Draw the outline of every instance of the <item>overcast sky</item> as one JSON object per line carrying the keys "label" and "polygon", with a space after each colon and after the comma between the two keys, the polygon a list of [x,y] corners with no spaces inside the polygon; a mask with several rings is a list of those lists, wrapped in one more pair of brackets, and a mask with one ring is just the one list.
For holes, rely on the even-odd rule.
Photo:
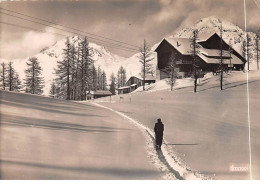
{"label": "overcast sky", "polygon": [[[187,26],[192,25],[197,21],[204,17],[213,16],[229,21],[239,26],[244,29],[243,6],[244,0],[88,0],[68,1],[62,0],[56,1],[40,0],[38,1],[24,1],[18,2],[2,1],[0,4],[1,8],[7,9],[71,27],[91,33],[128,43],[136,46],[140,46],[145,38],[151,46],[166,36],[173,34],[178,30]],[[0,23],[0,58],[8,59],[23,58],[30,56],[37,53],[44,47],[52,45],[56,41],[61,39],[66,36],[61,36],[38,32],[11,26]],[[257,4],[260,0],[247,0],[247,16],[248,30],[256,32],[260,29],[260,10]],[[61,33],[65,35],[71,34],[58,30],[26,21],[0,13],[0,21],[32,28],[37,29],[43,29],[50,32]],[[122,56],[129,57],[135,53],[132,52],[106,47],[112,52]],[[0,12],[7,12],[1,9]]]}

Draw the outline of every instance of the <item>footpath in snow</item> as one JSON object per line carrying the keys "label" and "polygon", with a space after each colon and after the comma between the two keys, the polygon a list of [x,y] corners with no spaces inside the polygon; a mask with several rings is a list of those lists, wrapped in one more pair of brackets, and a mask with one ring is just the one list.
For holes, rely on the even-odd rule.
{"label": "footpath in snow", "polygon": [[154,143],[155,139],[154,132],[153,134],[152,130],[141,123],[137,121],[123,113],[107,107],[99,104],[97,103],[91,103],[93,104],[100,107],[107,109],[121,116],[140,129],[145,137],[147,141],[147,149],[149,156],[149,157],[154,165],[158,168],[159,168],[163,175],[164,180],[165,179],[175,179],[184,180],[182,179],[189,180],[197,180],[208,179],[197,171],[192,170],[179,159],[166,144],[168,144],[166,140],[164,138],[164,140],[161,150],[156,151]]}

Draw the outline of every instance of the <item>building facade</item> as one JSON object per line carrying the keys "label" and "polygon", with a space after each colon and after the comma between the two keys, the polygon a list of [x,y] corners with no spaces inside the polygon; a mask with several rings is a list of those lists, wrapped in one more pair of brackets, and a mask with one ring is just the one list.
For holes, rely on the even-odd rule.
{"label": "building facade", "polygon": [[110,91],[102,90],[96,90],[98,91],[93,91],[89,92],[86,94],[86,98],[87,100],[91,100],[103,97],[112,96],[112,93]]}
{"label": "building facade", "polygon": [[145,77],[145,81],[140,77],[135,76],[131,76],[128,80],[127,79],[126,86],[118,88],[117,91],[118,89],[118,94],[124,94],[129,93],[137,89],[138,87],[143,86],[143,83],[150,84],[155,83],[156,81],[155,77],[152,76],[152,75],[148,75]]}
{"label": "building facade", "polygon": [[[221,41],[222,45],[223,54],[222,52],[223,65],[225,69],[231,68],[234,70],[243,70],[246,60],[235,50],[230,46],[216,33],[212,33],[210,34],[204,34],[200,35],[197,42],[198,48],[198,53],[196,56],[196,64],[202,72],[202,73],[213,72],[213,73],[218,71],[220,61],[220,57]],[[191,42],[189,38],[164,38],[155,50],[157,53],[157,65],[156,76],[157,80],[168,78],[167,68],[169,64],[169,59],[171,54],[173,54],[176,61],[176,65],[178,74],[178,78],[183,78],[192,76],[193,64],[193,58],[192,51],[193,53]]]}

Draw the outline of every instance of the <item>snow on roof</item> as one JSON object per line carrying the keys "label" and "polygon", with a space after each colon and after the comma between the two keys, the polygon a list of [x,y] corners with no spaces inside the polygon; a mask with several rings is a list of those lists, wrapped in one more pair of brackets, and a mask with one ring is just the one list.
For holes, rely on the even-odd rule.
{"label": "snow on roof", "polygon": [[189,55],[191,54],[190,39],[188,38],[166,38],[164,39],[168,42],[182,54],[185,55]]}
{"label": "snow on roof", "polygon": [[[151,75],[146,75],[145,80],[156,80],[155,77],[154,77]],[[127,81],[127,82],[133,77],[134,77],[140,80],[143,80],[143,78],[139,76],[131,76]]]}
{"label": "snow on roof", "polygon": [[154,79],[156,78],[151,75],[146,75],[145,80],[156,80]]}
{"label": "snow on roof", "polygon": [[94,91],[93,94],[96,95],[111,95],[113,94],[109,91],[103,90],[96,90],[98,91]]}
{"label": "snow on roof", "polygon": [[[232,54],[231,57],[232,57],[231,62],[233,64],[244,64],[242,60],[241,62],[241,58],[240,60],[236,55]],[[229,64],[229,63],[230,62],[226,63]]]}
{"label": "snow on roof", "polygon": [[212,36],[215,34],[218,34],[215,32],[208,32],[210,33],[204,32],[206,33],[202,33],[198,35],[198,42],[201,42],[206,41]]}
{"label": "snow on roof", "polygon": [[130,86],[124,86],[126,87],[121,87],[117,89],[120,90],[130,88]]}
{"label": "snow on roof", "polygon": [[[198,56],[207,63],[214,64],[216,64],[220,63],[220,59],[210,58],[207,56],[206,56],[201,53]],[[234,64],[243,64],[243,62],[236,56],[232,54],[231,57],[231,63]],[[230,64],[230,59],[223,59],[223,64]]]}
{"label": "snow on roof", "polygon": [[137,78],[138,79],[142,80],[142,78],[138,76],[131,76],[127,81],[127,82],[133,77]]}
{"label": "snow on roof", "polygon": [[[166,41],[171,45],[183,55],[191,55],[192,53],[192,51],[189,38],[165,38],[160,42]],[[199,44],[200,47],[199,52],[200,50],[200,54],[198,54],[199,57],[207,63],[215,64],[219,63],[219,59],[211,58],[214,57],[220,57],[220,50],[214,49],[208,49],[204,48],[200,45]],[[215,34],[217,34],[216,32],[213,32],[209,33],[204,33],[199,36],[199,41],[205,41]],[[243,64],[243,62],[237,56],[232,54],[231,57],[232,58],[231,61],[232,64]],[[230,57],[230,53],[229,52],[224,50],[223,52],[223,56],[226,57]],[[223,63],[225,64],[229,64],[231,60],[227,59],[223,59]],[[156,49],[159,48],[160,43]]]}
{"label": "snow on roof", "polygon": [[[201,47],[200,48],[200,53],[201,53],[207,56],[217,57],[218,56],[219,58],[220,54],[220,50],[214,49],[208,49]],[[225,57],[230,57],[230,53],[227,51],[223,50],[222,56],[223,55]]]}

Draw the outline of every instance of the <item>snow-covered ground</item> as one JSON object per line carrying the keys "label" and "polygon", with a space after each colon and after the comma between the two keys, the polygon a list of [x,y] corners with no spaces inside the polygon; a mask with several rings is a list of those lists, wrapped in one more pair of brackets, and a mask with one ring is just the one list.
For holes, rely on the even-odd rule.
{"label": "snow-covered ground", "polygon": [[[162,179],[168,171],[161,171],[157,168],[162,168],[155,157],[151,159],[149,156],[156,156],[152,152],[147,149],[147,142],[139,129],[118,115],[108,110],[89,104],[81,104],[73,102],[63,101],[53,99],[41,96],[35,96],[27,94],[0,91],[1,104],[0,106],[1,114],[0,137],[0,160],[1,166],[0,179]],[[168,175],[167,179],[174,179],[174,176]]]}
{"label": "snow-covered ground", "polygon": [[[246,73],[240,72],[233,72],[230,74],[225,74],[224,90],[220,92],[218,76],[209,76],[200,80],[197,94],[193,93],[193,85],[185,82],[189,80],[180,80],[179,85],[186,85],[181,88],[176,88],[171,93],[169,85],[163,86],[161,82],[151,85],[151,89],[147,91],[115,96],[112,97],[112,104],[106,97],[96,101],[103,105],[119,112],[123,113],[144,125],[152,130],[157,118],[161,118],[165,125],[165,138],[167,142],[166,146],[171,147],[176,157],[180,159],[193,170],[197,170],[213,179],[249,179],[249,172],[238,172],[230,171],[230,166],[244,166],[248,167],[249,163],[248,119],[247,104],[248,103],[247,92]],[[251,131],[252,163],[253,179],[260,179],[260,148],[260,127],[259,120],[260,100],[259,94],[260,80],[260,71],[249,71],[249,78],[250,109]]]}

